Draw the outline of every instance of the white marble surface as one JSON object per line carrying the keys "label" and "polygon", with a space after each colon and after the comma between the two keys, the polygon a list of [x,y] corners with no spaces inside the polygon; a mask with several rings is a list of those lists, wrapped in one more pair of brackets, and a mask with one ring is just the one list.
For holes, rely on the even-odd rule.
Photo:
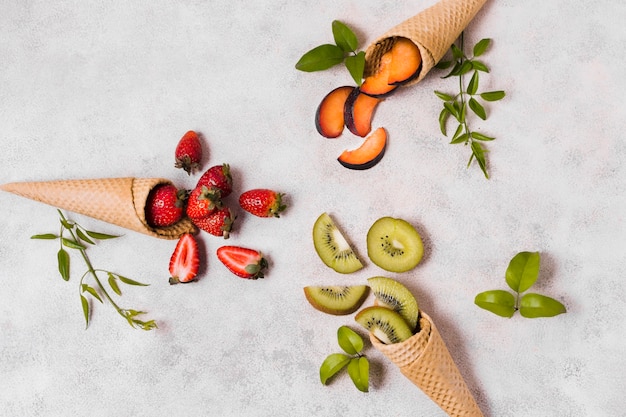
{"label": "white marble surface", "polygon": [[[313,115],[318,102],[331,88],[352,82],[343,68],[315,74],[298,73],[293,65],[308,48],[331,41],[330,22],[338,18],[354,28],[364,46],[393,25],[432,4],[433,0],[399,1],[320,0],[314,3],[277,1],[116,1],[111,2],[7,0],[0,3],[0,106],[2,153],[0,182],[121,176],[163,176],[189,188],[196,180],[173,168],[174,143],[189,128],[205,134],[210,154],[204,167],[228,161],[233,170],[236,194],[248,188],[271,187],[287,193],[289,209],[281,219],[264,220],[241,214],[230,243],[263,249],[272,264],[265,280],[243,281],[225,271],[213,253],[222,242],[205,234],[200,240],[207,265],[194,285],[168,286],[167,264],[175,243],[132,233],[89,250],[94,264],[152,284],[146,288],[127,288],[119,303],[147,311],[160,327],[151,333],[132,329],[107,305],[95,305],[91,327],[85,330],[77,291],[82,268],[76,258],[70,282],[61,281],[56,272],[56,243],[30,240],[31,234],[57,231],[58,223],[54,208],[0,192],[0,414],[8,416],[159,416],[182,415],[231,416],[443,416],[439,409],[368,344],[365,352],[372,362],[370,393],[359,393],[345,374],[326,387],[319,384],[318,368],[325,356],[337,350],[335,330],[344,323],[359,331],[352,318],[328,316],[311,309],[301,294],[304,284],[359,283],[384,272],[366,260],[365,233],[374,220],[385,215],[405,218],[417,227],[426,242],[426,258],[413,272],[393,275],[415,292],[423,309],[431,314],[486,416],[622,416],[626,411],[626,360],[624,223],[626,180],[625,108],[621,101],[625,90],[626,4],[613,0],[489,1],[467,30],[468,43],[488,36],[494,42],[485,59],[492,71],[481,81],[485,88],[507,90],[506,99],[489,107],[489,120],[474,122],[479,130],[498,137],[489,147],[491,180],[486,181],[475,166],[466,169],[467,149],[446,144],[436,125],[440,104],[432,90],[454,91],[456,84],[433,73],[422,82],[395,95],[380,106],[373,123],[387,128],[391,138],[383,161],[368,172],[344,170],[334,158],[359,142],[348,134],[335,141],[322,139],[314,129]],[[510,258],[523,249],[542,252],[542,266],[535,290],[563,301],[569,312],[551,319],[499,318],[473,305],[477,292],[505,287],[504,272]],[[324,210],[335,217],[366,262],[366,268],[348,277],[324,267],[313,250],[310,231],[315,218]],[[89,218],[67,214],[89,228],[114,233],[125,231]]]}

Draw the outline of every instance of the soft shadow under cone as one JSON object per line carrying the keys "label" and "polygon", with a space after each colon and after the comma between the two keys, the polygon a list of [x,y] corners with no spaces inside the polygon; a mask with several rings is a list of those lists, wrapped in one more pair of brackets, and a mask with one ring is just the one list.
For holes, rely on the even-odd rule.
{"label": "soft shadow under cone", "polygon": [[375,348],[382,352],[386,357],[399,367],[401,372],[447,413],[453,417],[484,417],[453,360],[445,344],[430,317],[422,312],[419,324],[421,330],[409,339],[403,342],[386,345],[370,333],[370,339]]}
{"label": "soft shadow under cone", "polygon": [[366,57],[365,76],[376,74],[382,55],[391,49],[396,39],[402,37],[412,40],[419,48],[422,59],[422,65],[419,75],[406,85],[414,84],[422,80],[426,75],[441,59],[486,2],[486,0],[440,0],[439,2],[392,28],[371,44],[366,51]]}
{"label": "soft shadow under cone", "polygon": [[185,218],[172,226],[164,228],[155,228],[148,225],[145,216],[145,206],[149,192],[157,185],[171,182],[161,178],[113,178],[47,181],[39,182],[20,182],[5,184],[0,187],[3,190],[65,210],[81,214],[135,231],[155,237],[167,239],[177,239],[184,233],[193,233],[197,230],[191,221]]}

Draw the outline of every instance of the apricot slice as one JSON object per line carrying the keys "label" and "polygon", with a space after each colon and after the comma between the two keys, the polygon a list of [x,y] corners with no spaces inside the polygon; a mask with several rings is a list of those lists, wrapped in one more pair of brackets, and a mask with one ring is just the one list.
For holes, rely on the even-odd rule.
{"label": "apricot slice", "polygon": [[382,158],[386,149],[387,137],[387,132],[383,127],[377,129],[365,139],[361,146],[353,150],[346,150],[339,156],[338,160],[340,164],[349,169],[362,170],[368,169],[376,165]]}
{"label": "apricot slice", "polygon": [[406,38],[398,38],[395,42],[391,50],[391,63],[389,67],[387,83],[391,85],[402,85],[414,79],[419,73],[422,61],[420,52],[416,44]]}
{"label": "apricot slice", "polygon": [[317,109],[315,119],[316,130],[323,136],[327,138],[336,138],[342,134],[345,125],[344,116],[344,112],[346,100],[355,87],[347,86],[341,86],[328,93],[321,101]]}
{"label": "apricot slice", "polygon": [[346,100],[344,108],[344,114],[345,126],[354,134],[361,137],[367,136],[371,130],[371,121],[376,108],[381,100],[380,98],[373,97],[369,95],[361,93],[360,88],[355,88],[350,94]]}
{"label": "apricot slice", "polygon": [[388,95],[396,89],[398,85],[390,85],[388,81],[392,66],[393,52],[390,50],[381,57],[378,71],[374,74],[366,77],[360,88],[363,93],[373,97],[383,97]]}

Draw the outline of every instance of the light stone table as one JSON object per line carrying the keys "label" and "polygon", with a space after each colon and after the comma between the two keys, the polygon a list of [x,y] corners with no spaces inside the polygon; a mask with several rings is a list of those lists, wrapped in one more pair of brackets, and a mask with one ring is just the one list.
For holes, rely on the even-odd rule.
{"label": "light stone table", "polygon": [[[237,195],[248,188],[268,187],[286,193],[289,208],[280,219],[252,218],[239,210],[236,228],[228,243],[262,249],[271,263],[265,280],[245,281],[227,272],[214,255],[222,240],[204,234],[199,238],[204,264],[197,283],[169,286],[168,262],[176,241],[160,240],[72,213],[65,214],[90,229],[124,236],[88,249],[92,264],[150,284],[146,287],[124,287],[119,305],[142,310],[159,325],[152,333],[133,329],[107,304],[94,303],[90,328],[85,329],[79,296],[82,261],[74,256],[69,283],[56,273],[57,242],[30,240],[32,234],[59,231],[56,209],[1,191],[0,197],[0,416],[443,416],[443,412],[367,342],[363,353],[371,360],[370,392],[358,392],[345,372],[324,387],[319,380],[318,369],[325,356],[338,350],[336,328],[346,324],[365,336],[351,316],[329,316],[312,309],[303,296],[303,285],[362,284],[371,276],[386,275],[404,282],[436,324],[485,416],[622,416],[626,414],[625,276],[626,108],[622,102],[626,88],[626,3],[615,0],[489,0],[464,33],[467,45],[488,37],[493,43],[483,58],[492,71],[481,76],[481,89],[507,91],[505,100],[487,105],[489,119],[471,121],[476,130],[498,138],[487,145],[491,179],[486,180],[474,163],[468,169],[469,148],[448,143],[436,122],[442,105],[433,90],[456,92],[456,81],[435,70],[417,85],[401,90],[379,106],[372,122],[389,130],[387,154],[375,168],[360,172],[345,169],[335,160],[342,150],[357,147],[361,140],[347,133],[334,140],[323,139],[315,130],[314,113],[321,98],[334,87],[354,84],[343,67],[319,73],[300,73],[293,66],[307,49],[332,41],[331,22],[337,18],[354,29],[363,48],[393,25],[433,4],[435,0],[397,1],[322,0],[315,2],[263,1],[64,1],[0,1],[0,182],[109,177],[165,177],[182,187],[192,187],[197,179],[173,168],[173,146],[187,129],[204,133],[209,154],[203,166],[230,163]],[[507,288],[503,276],[509,261],[519,251],[540,251],[542,261],[536,291],[562,301],[568,313],[549,319],[501,318],[473,305],[477,292]],[[373,221],[387,215],[406,219],[420,231],[425,243],[425,260],[410,273],[388,274],[367,260],[365,236]],[[314,251],[310,228],[324,210],[336,218],[366,266],[352,275],[341,275],[324,266]]]}

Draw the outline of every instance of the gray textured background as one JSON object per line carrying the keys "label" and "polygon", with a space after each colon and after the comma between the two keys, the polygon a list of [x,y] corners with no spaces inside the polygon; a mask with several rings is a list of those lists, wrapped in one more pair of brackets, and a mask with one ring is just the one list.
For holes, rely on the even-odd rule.
{"label": "gray textured background", "polygon": [[[465,168],[469,150],[448,144],[436,125],[440,104],[432,90],[456,91],[456,84],[433,73],[417,86],[402,90],[379,107],[373,124],[389,129],[389,145],[382,163],[367,172],[346,171],[334,160],[341,151],[360,143],[348,133],[334,141],[319,137],[312,122],[317,103],[332,87],[353,83],[344,69],[306,75],[293,69],[300,55],[313,46],[331,41],[330,21],[340,19],[355,29],[363,46],[393,25],[430,5],[433,1],[319,1],[315,2],[165,1],[60,2],[3,0],[0,4],[0,108],[2,152],[0,182],[122,176],[164,176],[188,188],[197,180],[173,168],[174,143],[190,128],[205,134],[210,152],[204,167],[228,161],[235,177],[235,195],[248,188],[271,187],[287,193],[290,208],[280,220],[257,219],[241,214],[230,243],[263,249],[272,264],[265,281],[242,281],[225,271],[213,254],[222,241],[205,235],[200,240],[207,266],[195,284],[169,287],[167,265],[175,243],[132,233],[89,250],[94,264],[152,284],[148,287],[125,289],[120,305],[147,311],[160,325],[154,333],[133,330],[107,305],[95,305],[92,325],[85,331],[77,292],[82,266],[76,257],[69,284],[56,276],[56,243],[28,240],[32,234],[58,231],[55,209],[6,193],[0,194],[0,414],[10,416],[122,415],[127,416],[211,415],[230,416],[442,416],[442,412],[368,344],[365,352],[372,362],[370,393],[359,393],[345,374],[326,387],[318,383],[318,368],[326,355],[338,351],[334,332],[344,323],[359,331],[351,317],[327,316],[310,308],[301,289],[308,284],[359,283],[384,272],[366,260],[365,269],[346,277],[323,267],[309,238],[312,223],[323,210],[333,215],[364,259],[366,231],[376,218],[387,215],[405,218],[417,227],[426,241],[426,259],[413,272],[393,275],[415,292],[422,308],[432,316],[486,416],[622,416],[626,411],[624,296],[624,223],[626,179],[623,94],[625,90],[626,4],[616,1],[489,1],[467,30],[467,43],[489,36],[494,41],[485,59],[492,71],[480,81],[484,89],[506,89],[507,99],[489,106],[489,119],[471,125],[498,138],[488,146],[492,180],[485,180],[476,166]],[[472,305],[475,293],[505,287],[504,272],[510,258],[523,249],[542,252],[541,274],[534,290],[563,301],[569,313],[550,319],[499,318]],[[122,234],[124,230],[86,217],[69,215],[90,229]]]}

